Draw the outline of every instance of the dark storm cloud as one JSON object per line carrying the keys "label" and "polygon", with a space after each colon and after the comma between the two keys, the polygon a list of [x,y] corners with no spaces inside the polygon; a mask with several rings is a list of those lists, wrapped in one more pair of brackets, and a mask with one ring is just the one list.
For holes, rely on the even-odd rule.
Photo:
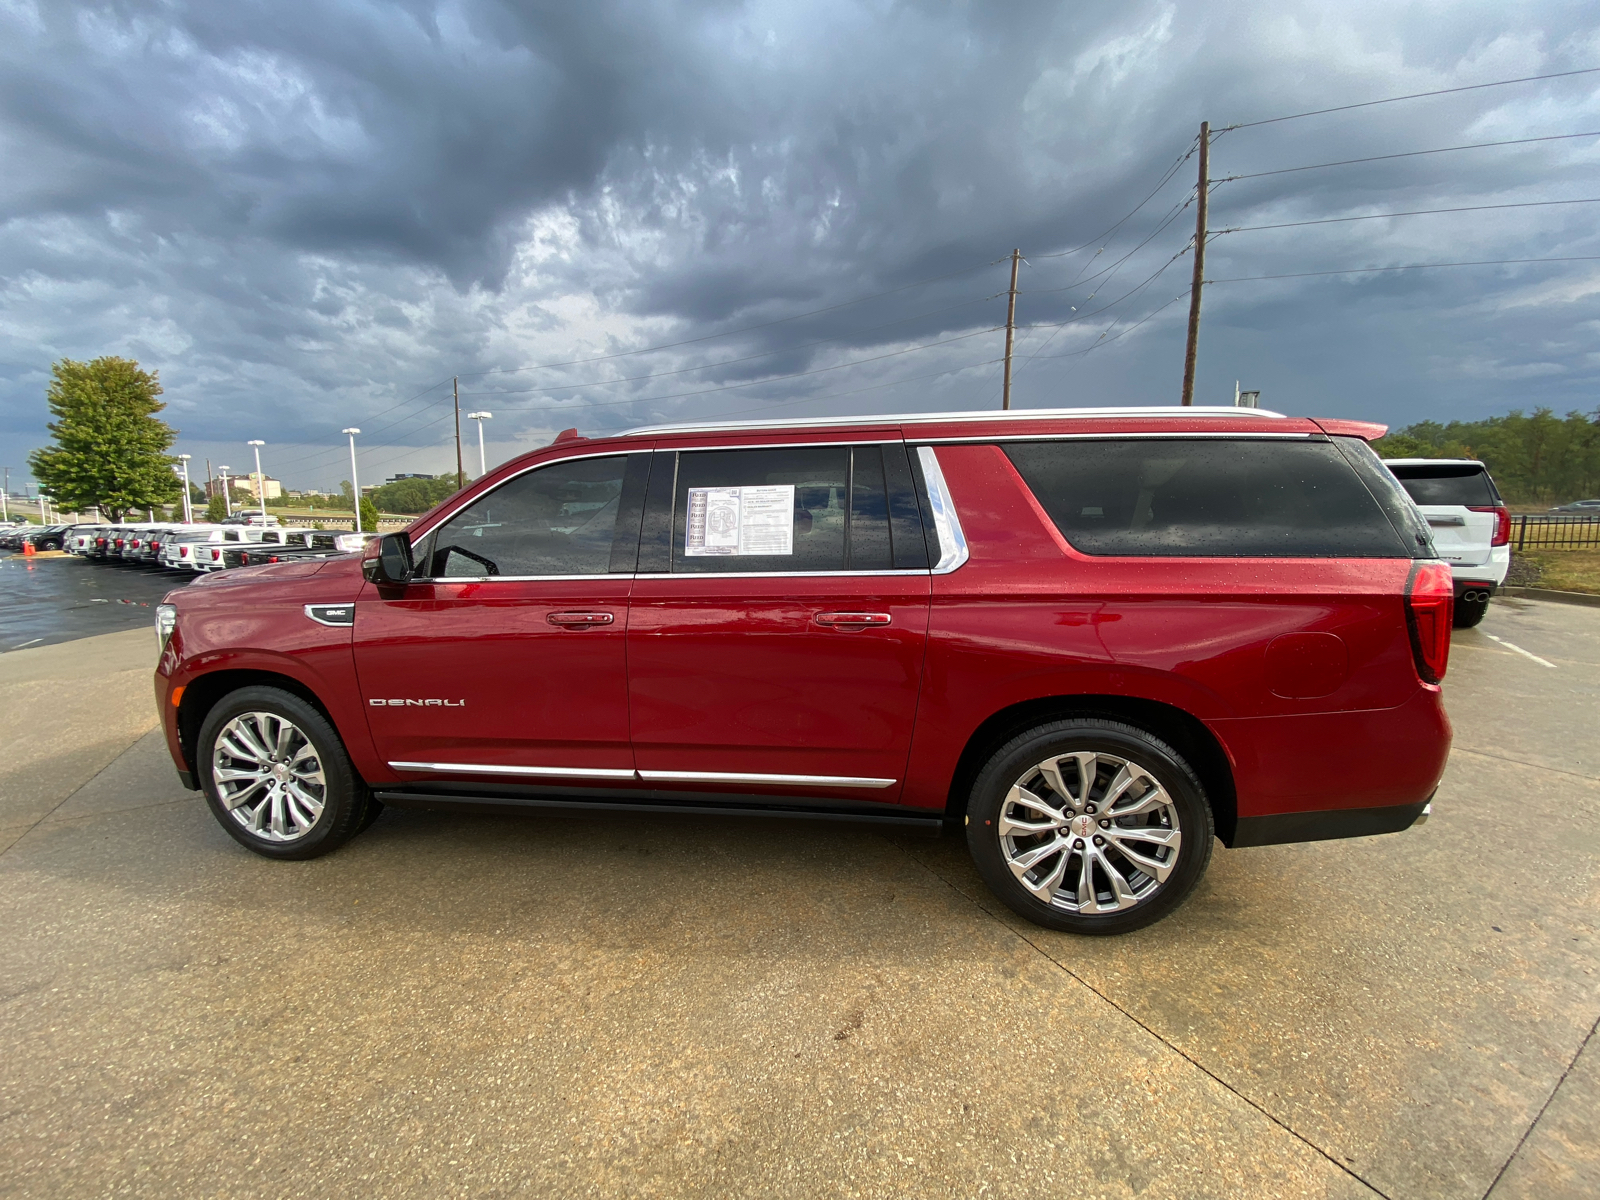
{"label": "dark storm cloud", "polygon": [[[185,443],[223,448],[265,433],[292,483],[337,478],[340,425],[360,422],[394,466],[447,431],[432,383],[458,373],[473,405],[493,408],[500,445],[569,423],[597,430],[672,416],[974,406],[993,403],[996,337],[961,337],[1002,320],[1003,255],[1027,251],[1021,322],[1049,327],[1118,303],[1078,325],[1024,331],[1017,388],[1024,403],[1169,402],[1175,392],[1183,303],[1131,328],[1187,286],[1187,259],[1169,265],[1192,231],[1192,161],[1109,241],[1067,258],[1043,256],[1090,240],[1129,211],[1191,144],[1195,128],[1411,91],[1600,64],[1594,16],[1572,4],[1418,6],[868,3],[353,3],[33,5],[12,0],[0,7],[0,137],[10,169],[0,187],[0,356],[9,454],[23,454],[42,434],[42,368],[59,355],[132,354],[161,370]],[[1240,375],[1281,405],[1398,419],[1539,403],[1592,408],[1598,272],[1583,264],[1223,285],[1208,290],[1201,395],[1218,400]],[[1213,228],[1342,214],[1600,195],[1594,140],[1406,159],[1226,183],[1213,194]],[[1429,100],[1225,134],[1214,146],[1215,176],[1439,146],[1600,128],[1594,77]],[[1224,234],[1210,248],[1214,278],[1409,262],[1596,254],[1595,205]],[[502,368],[576,359],[765,325],[659,354],[511,375]],[[1148,244],[1107,278],[1104,269],[1153,233]]]}

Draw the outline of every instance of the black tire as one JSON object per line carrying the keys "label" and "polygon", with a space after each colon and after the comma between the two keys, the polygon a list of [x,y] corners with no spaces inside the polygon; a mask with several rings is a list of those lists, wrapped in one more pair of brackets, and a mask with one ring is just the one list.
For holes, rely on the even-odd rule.
{"label": "black tire", "polygon": [[1471,628],[1476,626],[1484,619],[1489,607],[1489,593],[1484,589],[1481,599],[1466,600],[1460,599],[1456,600],[1453,611],[1453,628]]}
{"label": "black tire", "polygon": [[[352,765],[336,731],[320,712],[291,692],[267,686],[248,686],[227,695],[208,712],[197,740],[195,766],[206,800],[219,824],[240,844],[264,857],[288,860],[312,859],[335,850],[368,825],[378,806]],[[282,797],[274,802],[269,783],[249,792],[235,780],[227,781],[228,788],[239,786],[243,802],[232,808],[224,801],[216,774],[218,740],[237,718],[264,742],[273,740],[272,730],[286,722],[305,743],[290,738],[294,763],[283,767],[301,769],[308,778],[320,776],[320,809],[311,817],[304,800],[292,799],[284,783]],[[302,827],[273,833],[272,803],[280,804],[279,811],[304,823]],[[248,737],[240,741],[236,726],[223,750],[225,760],[248,769],[248,760],[230,756],[228,746],[249,746]],[[319,785],[296,777],[297,796],[316,796]]]}
{"label": "black tire", "polygon": [[[1108,719],[1084,718],[1054,721],[1017,736],[996,751],[974,782],[966,816],[966,841],[980,873],[994,894],[1020,916],[1045,927],[1087,935],[1121,934],[1147,926],[1169,914],[1194,890],[1209,864],[1214,836],[1214,819],[1198,776],[1174,749],[1140,728]],[[1001,835],[1008,810],[1014,820],[1031,811],[1046,826],[1053,821],[1009,797],[1013,787],[1030,782],[1043,786],[1046,796],[1031,793],[1063,816],[1074,813],[1066,827],[1045,832]],[[1125,766],[1137,767],[1134,804],[1112,803],[1124,807],[1155,806],[1154,810],[1121,817],[1100,807],[1108,787]],[[1090,788],[1084,799],[1078,761],[1056,765],[1057,778],[1071,795],[1058,796],[1036,767],[1080,752],[1102,756],[1090,766]],[[1038,859],[1036,868],[1024,871],[1040,888],[1053,887],[1050,903],[1038,897],[1013,871],[1009,859],[1054,843],[1065,847]],[[1086,912],[1081,911],[1068,881],[1082,881],[1085,861],[1089,863]],[[1121,852],[1125,846],[1168,872],[1159,880],[1159,868],[1145,873]],[[1164,847],[1145,838],[1168,837],[1176,830],[1176,845]],[[1112,873],[1122,880],[1126,894],[1118,901]],[[1120,902],[1127,907],[1102,909]]]}

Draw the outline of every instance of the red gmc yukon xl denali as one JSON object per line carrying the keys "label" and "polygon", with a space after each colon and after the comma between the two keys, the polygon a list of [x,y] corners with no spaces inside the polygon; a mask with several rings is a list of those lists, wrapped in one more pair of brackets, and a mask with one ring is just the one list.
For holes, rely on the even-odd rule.
{"label": "red gmc yukon xl denali", "polygon": [[1196,887],[1218,838],[1230,848],[1401,831],[1426,816],[1452,737],[1440,696],[1451,631],[1452,580],[1419,513],[1367,444],[1383,427],[1235,408],[992,412],[657,427],[589,441],[574,432],[490,472],[400,533],[372,539],[363,554],[213,574],[169,595],[159,614],[158,706],[177,771],[236,840],[265,857],[305,859],[339,847],[388,805],[437,809],[521,806],[824,817],[962,830],[981,874],[1004,903],[1036,923],[1082,933],[1120,933],[1159,919]]}

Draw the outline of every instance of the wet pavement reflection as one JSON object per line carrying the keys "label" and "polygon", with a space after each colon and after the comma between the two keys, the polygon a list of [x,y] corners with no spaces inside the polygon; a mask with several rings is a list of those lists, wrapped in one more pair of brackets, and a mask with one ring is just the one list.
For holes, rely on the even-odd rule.
{"label": "wet pavement reflection", "polygon": [[146,626],[153,627],[155,606],[167,592],[192,582],[198,575],[146,566],[95,563],[72,556],[6,554],[0,558],[0,653]]}

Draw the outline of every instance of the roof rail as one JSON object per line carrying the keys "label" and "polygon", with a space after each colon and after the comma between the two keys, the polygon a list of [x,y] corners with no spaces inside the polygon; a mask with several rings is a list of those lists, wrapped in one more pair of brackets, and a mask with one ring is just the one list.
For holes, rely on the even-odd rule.
{"label": "roof rail", "polygon": [[1185,417],[1282,419],[1286,415],[1271,410],[1225,406],[1173,406],[989,410],[777,419],[713,422],[693,422],[635,427],[610,436],[624,437],[672,433],[695,433],[780,428],[802,428],[1007,420],[1138,417],[1151,419]]}

